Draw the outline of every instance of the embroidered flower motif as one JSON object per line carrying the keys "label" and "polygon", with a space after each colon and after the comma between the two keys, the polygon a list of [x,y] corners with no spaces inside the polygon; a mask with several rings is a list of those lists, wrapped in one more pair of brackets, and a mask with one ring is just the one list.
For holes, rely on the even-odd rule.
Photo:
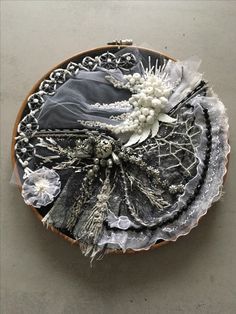
{"label": "embroidered flower motif", "polygon": [[19,134],[27,137],[31,137],[38,129],[39,126],[38,123],[37,119],[31,113],[27,115],[21,120],[21,121],[18,126],[18,128],[17,130]]}
{"label": "embroidered flower motif", "polygon": [[88,56],[83,59],[81,64],[79,65],[81,69],[88,71],[92,71],[96,70],[96,69],[98,65],[98,60]]}
{"label": "embroidered flower motif", "polygon": [[18,160],[23,167],[27,167],[35,152],[35,150],[34,146],[30,143],[29,144],[29,139],[25,137],[19,139],[15,145],[15,150]]}
{"label": "embroidered flower motif", "polygon": [[44,92],[42,91],[41,91],[40,92],[32,94],[28,99],[28,106],[31,111],[38,110],[40,109],[44,102],[44,100],[42,96],[43,96]]}
{"label": "embroidered flower motif", "polygon": [[119,58],[118,63],[120,69],[124,70],[128,70],[133,67],[136,63],[137,62],[136,58],[133,54],[129,53],[125,53],[127,54],[124,54]]}
{"label": "embroidered flower motif", "polygon": [[43,167],[33,172],[29,170],[26,178],[23,184],[22,189],[22,195],[26,204],[31,205],[39,209],[41,206],[45,206],[51,203],[54,199],[60,192],[61,188],[61,184],[59,175],[53,170],[51,170],[45,167]]}
{"label": "embroidered flower motif", "polygon": [[102,54],[99,59],[100,59],[100,66],[105,68],[109,70],[111,69],[115,69],[117,67],[117,63],[116,56],[113,54],[109,52],[105,52],[107,53]]}
{"label": "embroidered flower motif", "polygon": [[127,89],[131,91],[132,95],[128,101],[132,106],[133,110],[124,121],[125,122],[111,128],[117,134],[131,132],[132,134],[125,146],[130,146],[145,141],[150,134],[152,138],[155,137],[159,130],[159,121],[167,123],[172,123],[177,120],[164,113],[164,109],[173,88],[169,82],[167,77],[161,73],[153,73],[151,70],[146,72],[144,76],[142,76],[138,73],[134,73],[133,75],[124,75],[124,81],[119,81],[109,75],[107,78],[116,88]]}

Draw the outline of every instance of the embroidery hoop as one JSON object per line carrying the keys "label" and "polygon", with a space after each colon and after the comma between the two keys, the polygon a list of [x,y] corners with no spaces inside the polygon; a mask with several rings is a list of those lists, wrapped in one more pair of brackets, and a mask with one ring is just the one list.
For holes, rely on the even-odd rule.
{"label": "embroidery hoop", "polygon": [[[77,61],[78,63],[78,59],[81,59],[86,56],[95,55],[99,55],[103,53],[108,51],[113,53],[119,51],[120,49],[130,47],[127,45],[110,45],[108,46],[104,46],[85,51],[75,55],[60,63],[54,67],[43,76],[33,87],[23,102],[18,112],[14,127],[12,138],[12,142],[11,157],[14,170],[14,174],[16,179],[16,183],[21,191],[21,183],[19,175],[18,168],[16,165],[16,160],[14,148],[16,142],[15,138],[17,134],[17,126],[21,119],[26,106],[27,106],[27,101],[29,96],[37,91],[39,87],[43,80],[47,79],[51,73],[53,71],[59,68],[62,68],[70,62]],[[78,244],[78,240],[75,240],[53,227],[49,225],[49,229],[66,240],[72,244]],[[177,61],[175,59],[163,53],[145,48],[137,46],[132,46],[132,48],[136,48],[142,51],[151,53],[152,54],[159,54],[164,57],[173,61]],[[163,245],[174,241],[168,241],[160,240],[160,242],[155,244],[151,246],[152,249],[157,248]],[[37,210],[37,209],[32,206],[30,206],[35,214],[36,214],[37,218],[41,221],[43,217]],[[108,252],[123,253],[121,249],[109,249]],[[127,249],[125,253],[136,253],[138,252],[131,249]],[[225,173],[224,180],[225,182],[226,174]],[[145,251],[145,249],[137,251]],[[227,163],[226,168],[228,167],[228,161]],[[229,153],[228,155],[228,159],[229,161]]]}

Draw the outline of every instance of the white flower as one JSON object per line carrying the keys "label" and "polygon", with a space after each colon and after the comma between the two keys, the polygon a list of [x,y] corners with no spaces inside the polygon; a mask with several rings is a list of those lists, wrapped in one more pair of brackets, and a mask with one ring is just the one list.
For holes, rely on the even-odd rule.
{"label": "white flower", "polygon": [[157,135],[159,128],[159,121],[167,123],[172,123],[177,121],[163,112],[168,102],[168,99],[172,90],[172,87],[169,83],[167,78],[163,74],[157,75],[149,71],[142,78],[139,73],[135,73],[132,75],[125,75],[124,77],[127,82],[125,85],[133,94],[129,99],[129,103],[133,106],[133,110],[124,122],[114,127],[113,130],[116,134],[128,132],[131,132],[132,134],[125,146],[130,146],[145,141],[150,134],[153,137]]}
{"label": "white flower", "polygon": [[26,204],[31,205],[37,208],[48,205],[49,203],[53,202],[54,198],[60,193],[61,189],[61,184],[59,175],[53,170],[44,167],[32,172],[28,172],[27,176],[23,184],[22,189],[22,195]]}

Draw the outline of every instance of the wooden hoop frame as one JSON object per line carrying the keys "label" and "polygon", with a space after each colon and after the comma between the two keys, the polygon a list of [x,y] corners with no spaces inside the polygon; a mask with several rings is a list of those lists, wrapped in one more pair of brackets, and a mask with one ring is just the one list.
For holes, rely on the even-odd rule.
{"label": "wooden hoop frame", "polygon": [[[110,49],[120,49],[130,47],[126,45],[111,45],[107,46],[103,46],[89,50],[83,51],[69,58],[58,64],[48,71],[41,79],[36,82],[24,100],[19,110],[15,121],[12,135],[11,154],[11,158],[13,170],[13,174],[15,175],[16,183],[20,191],[22,187],[20,179],[18,170],[16,166],[15,150],[14,149],[16,141],[15,138],[17,135],[17,128],[22,116],[24,110],[27,105],[27,101],[29,96],[37,91],[41,82],[45,79],[48,78],[51,72],[59,68],[73,60],[81,57],[84,55],[86,56],[92,53],[100,51],[105,52]],[[47,227],[54,233],[59,236],[73,245],[79,243],[79,241],[73,239],[59,231],[52,226]],[[173,61],[177,60],[165,54],[158,51],[153,50],[137,46],[130,46],[141,50],[153,53],[157,53]],[[173,241],[163,241],[153,245],[149,249],[156,249],[168,243]],[[29,206],[32,210],[38,219],[41,221],[43,217],[39,213],[33,206]],[[149,251],[144,249],[136,251],[129,249],[124,253],[133,254],[144,252]],[[121,249],[112,249],[107,252],[109,253],[124,254]],[[228,154],[227,168],[228,168],[229,156]],[[224,181],[225,183],[226,176],[225,174]]]}

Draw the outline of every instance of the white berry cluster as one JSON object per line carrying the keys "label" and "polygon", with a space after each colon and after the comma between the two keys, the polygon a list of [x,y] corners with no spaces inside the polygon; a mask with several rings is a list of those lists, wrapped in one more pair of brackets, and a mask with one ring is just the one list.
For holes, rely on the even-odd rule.
{"label": "white berry cluster", "polygon": [[158,116],[163,110],[168,101],[171,89],[163,79],[152,73],[151,74],[147,73],[145,77],[141,77],[140,73],[135,73],[132,75],[125,75],[124,78],[127,82],[124,87],[128,88],[133,94],[129,99],[129,103],[133,106],[134,110],[131,112],[126,121],[119,125],[115,127],[115,132],[118,133],[132,132],[140,134],[142,133],[144,128],[149,127],[156,121],[158,120]]}

